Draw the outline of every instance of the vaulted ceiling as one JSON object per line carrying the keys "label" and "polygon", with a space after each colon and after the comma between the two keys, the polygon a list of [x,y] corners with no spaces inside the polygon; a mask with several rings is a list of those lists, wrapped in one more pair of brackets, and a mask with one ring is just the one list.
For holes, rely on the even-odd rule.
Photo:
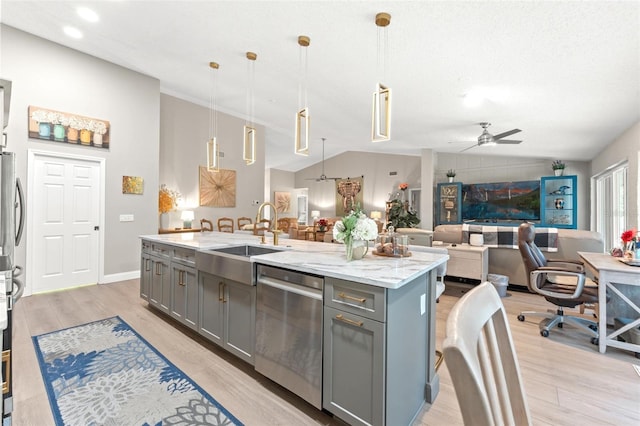
{"label": "vaulted ceiling", "polygon": [[[246,51],[256,51],[254,120],[265,126],[266,166],[293,172],[321,160],[321,138],[325,136],[327,158],[347,150],[418,155],[421,149],[456,153],[474,144],[481,132],[478,122],[491,122],[490,133],[497,134],[517,127],[523,131],[508,138],[522,140],[522,144],[472,148],[465,153],[558,158],[568,160],[589,160],[640,118],[640,1],[472,1],[55,1],[5,0],[0,3],[0,22],[159,79],[162,92],[208,106],[211,86],[210,61],[219,62],[217,103],[219,110],[244,118],[248,83]],[[297,110],[301,58],[296,36],[304,34],[312,39],[307,51],[306,87],[311,118],[311,152],[308,158],[293,154],[294,118]],[[377,81],[382,80],[393,89],[391,142],[370,143],[372,94]],[[380,31],[373,21],[378,11],[391,13],[391,23],[386,31],[386,42],[378,46]],[[100,15],[97,23],[84,22],[76,15],[77,6],[88,6]],[[81,40],[67,37],[61,27],[72,24],[85,34]],[[467,105],[477,93],[483,96],[473,106]],[[380,59],[388,63],[384,70],[377,64]],[[241,132],[237,140],[220,143],[241,143]]]}

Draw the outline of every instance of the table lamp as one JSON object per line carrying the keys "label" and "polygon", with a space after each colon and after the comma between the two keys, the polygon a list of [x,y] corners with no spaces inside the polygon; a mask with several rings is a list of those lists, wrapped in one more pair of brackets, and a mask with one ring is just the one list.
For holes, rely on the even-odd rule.
{"label": "table lamp", "polygon": [[181,219],[183,220],[183,227],[186,229],[190,229],[192,226],[192,222],[194,219],[194,212],[192,211],[184,210],[181,215]]}
{"label": "table lamp", "polygon": [[381,219],[382,215],[383,214],[379,211],[372,211],[371,210],[370,217],[376,221],[378,221]]}
{"label": "table lamp", "polygon": [[311,215],[314,220],[317,220],[320,216],[320,211],[316,210],[312,210],[314,211],[311,211]]}

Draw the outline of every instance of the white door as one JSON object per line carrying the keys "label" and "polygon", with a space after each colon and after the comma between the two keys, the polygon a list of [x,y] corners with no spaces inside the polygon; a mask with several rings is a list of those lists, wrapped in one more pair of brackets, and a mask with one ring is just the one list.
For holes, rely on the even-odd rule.
{"label": "white door", "polygon": [[69,288],[98,282],[100,204],[100,190],[102,171],[102,162],[79,157],[60,157],[55,154],[35,154],[30,164],[29,212],[31,225],[29,235],[27,275],[32,285],[33,293]]}

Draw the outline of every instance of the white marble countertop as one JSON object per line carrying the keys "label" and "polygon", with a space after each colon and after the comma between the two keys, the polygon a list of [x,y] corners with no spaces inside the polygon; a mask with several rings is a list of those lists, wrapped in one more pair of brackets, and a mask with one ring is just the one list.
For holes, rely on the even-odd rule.
{"label": "white marble countertop", "polygon": [[281,239],[278,246],[273,247],[271,234],[266,237],[267,244],[261,245],[259,237],[253,235],[212,232],[190,233],[151,235],[143,235],[140,239],[200,250],[204,250],[219,247],[246,244],[281,249],[281,252],[250,257],[252,262],[290,269],[330,277],[348,280],[393,289],[398,288],[424,273],[447,261],[450,257],[444,254],[413,251],[410,257],[399,258],[376,256],[370,250],[363,259],[346,262],[344,245],[293,239]]}

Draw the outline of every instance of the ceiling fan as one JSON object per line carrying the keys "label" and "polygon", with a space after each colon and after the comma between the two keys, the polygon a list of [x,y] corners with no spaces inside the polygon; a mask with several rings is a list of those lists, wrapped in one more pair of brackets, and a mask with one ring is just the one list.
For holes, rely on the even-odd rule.
{"label": "ceiling fan", "polygon": [[512,140],[502,139],[509,136],[522,131],[519,129],[514,129],[495,135],[490,134],[487,129],[492,123],[486,122],[482,122],[478,124],[480,124],[483,129],[482,133],[477,139],[477,143],[459,152],[466,151],[477,146],[493,146],[497,144],[519,144],[523,141],[519,140]]}
{"label": "ceiling fan", "polygon": [[322,140],[322,171],[321,175],[317,178],[308,178],[305,180],[314,180],[317,182],[325,181],[330,180],[339,180],[343,178],[337,177],[327,177],[324,172],[324,152],[325,142],[326,138],[321,138]]}

